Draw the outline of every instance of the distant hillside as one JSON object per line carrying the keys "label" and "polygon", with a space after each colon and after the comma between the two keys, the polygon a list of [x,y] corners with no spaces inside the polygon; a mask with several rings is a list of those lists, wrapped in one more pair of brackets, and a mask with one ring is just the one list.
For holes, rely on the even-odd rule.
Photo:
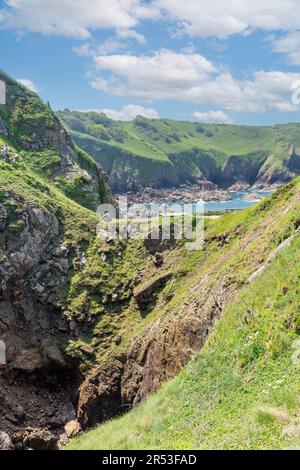
{"label": "distant hillside", "polygon": [[0,80],[6,83],[6,105],[0,105],[0,154],[5,144],[9,147],[6,152],[7,156],[3,153],[1,159],[9,163],[16,159],[28,169],[48,180],[52,181],[68,196],[88,208],[95,209],[102,200],[110,199],[110,191],[106,182],[106,178],[100,166],[88,155],[76,146],[72,138],[66,130],[49,105],[44,103],[37,95],[5,74],[0,71]]}
{"label": "distant hillside", "polygon": [[93,112],[85,113],[66,110],[57,114],[70,130],[76,143],[96,159],[103,167],[109,175],[109,183],[114,191],[136,190],[142,187],[149,186],[158,188],[176,186],[186,183],[211,183],[223,188],[228,188],[236,183],[259,187],[282,184],[288,182],[300,173],[300,124],[279,125],[264,127],[225,125],[202,125],[196,123],[167,120],[150,120],[143,117],[138,117],[130,122],[113,121],[103,114]]}

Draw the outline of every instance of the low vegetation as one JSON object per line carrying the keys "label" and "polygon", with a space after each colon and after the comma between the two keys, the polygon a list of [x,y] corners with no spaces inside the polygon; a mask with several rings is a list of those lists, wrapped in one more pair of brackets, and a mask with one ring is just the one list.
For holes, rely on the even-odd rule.
{"label": "low vegetation", "polygon": [[[228,273],[228,282],[233,283],[235,279],[240,286],[236,294],[228,304],[203,347],[175,379],[166,384],[155,394],[134,410],[115,420],[104,424],[77,437],[69,444],[68,449],[271,449],[294,448],[300,445],[299,421],[300,399],[298,348],[300,328],[299,317],[299,259],[300,237],[296,229],[299,225],[299,194],[300,182],[298,181],[282,189],[253,208],[237,213],[227,214],[213,221],[207,221],[206,235],[208,246],[204,253],[191,255],[186,265],[187,272],[168,308],[174,312],[178,303],[182,304],[189,295],[189,303],[193,303],[194,287],[205,273],[211,276],[211,283],[217,282],[221,271]],[[246,282],[250,273],[266,259],[265,252],[271,248],[271,252],[293,234],[292,242],[277,255],[251,283]],[[219,249],[217,253],[212,248],[217,233],[226,233],[227,240],[223,246],[219,239]]]}
{"label": "low vegetation", "polygon": [[182,183],[202,181],[206,179],[220,186],[229,186],[236,182],[245,182],[251,185],[257,182],[265,184],[287,181],[300,172],[300,166],[297,159],[290,163],[291,153],[300,146],[300,128],[298,124],[278,125],[264,127],[225,125],[211,125],[169,120],[149,120],[140,116],[130,122],[120,122],[111,120],[107,116],[93,112],[87,113],[65,110],[57,114],[70,130],[76,142],[96,159],[110,175],[110,183],[115,190],[133,189],[142,186],[164,187],[177,185]]}

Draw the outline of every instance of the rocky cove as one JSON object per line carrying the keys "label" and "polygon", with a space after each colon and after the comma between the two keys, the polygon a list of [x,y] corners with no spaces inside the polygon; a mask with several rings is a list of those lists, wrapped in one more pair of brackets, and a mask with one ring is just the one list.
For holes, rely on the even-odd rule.
{"label": "rocky cove", "polygon": [[239,185],[234,185],[227,190],[222,190],[215,187],[204,188],[203,185],[196,184],[194,185],[182,185],[177,188],[160,189],[146,188],[142,191],[121,193],[115,195],[116,199],[126,196],[129,205],[136,204],[144,204],[159,203],[170,204],[174,203],[185,204],[193,204],[200,200],[204,200],[204,207],[206,211],[216,211],[240,209],[247,207],[261,199],[263,197],[273,192],[277,188],[274,186],[263,186],[258,189],[241,184]]}

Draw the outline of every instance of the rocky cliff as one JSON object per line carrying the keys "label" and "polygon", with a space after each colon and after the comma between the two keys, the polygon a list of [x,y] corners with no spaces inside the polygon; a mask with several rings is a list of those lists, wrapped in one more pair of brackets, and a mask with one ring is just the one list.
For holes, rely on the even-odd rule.
{"label": "rocky cliff", "polygon": [[114,121],[99,113],[83,113],[67,110],[57,113],[69,129],[78,145],[84,149],[98,161],[109,175],[109,182],[113,190],[117,192],[136,191],[144,187],[165,188],[178,186],[182,184],[214,184],[221,188],[227,188],[233,185],[264,187],[273,185],[278,186],[291,180],[299,174],[298,156],[300,145],[300,128],[298,124],[280,125],[267,127],[220,125],[200,125],[195,123],[166,120],[148,120],[139,116],[131,122],[120,122]]}

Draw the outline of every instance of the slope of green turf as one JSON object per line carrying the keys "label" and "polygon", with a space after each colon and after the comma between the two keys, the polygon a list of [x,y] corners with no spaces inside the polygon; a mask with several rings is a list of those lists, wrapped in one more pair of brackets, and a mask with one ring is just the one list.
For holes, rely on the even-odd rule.
{"label": "slope of green turf", "polygon": [[[201,264],[191,257],[187,285],[189,289],[178,291],[168,309],[171,310],[178,301],[177,295],[185,299],[186,305],[192,301],[190,290],[194,278],[204,276],[208,271],[213,284],[218,278],[218,271],[230,273],[230,283],[233,278],[240,279],[241,286],[236,297],[229,303],[205,345],[174,380],[166,384],[155,394],[138,407],[124,416],[106,423],[77,437],[68,444],[67,449],[279,449],[300,446],[300,363],[298,359],[300,352],[299,340],[300,328],[300,269],[299,265],[300,233],[294,230],[300,225],[300,182],[297,180],[254,207],[236,214],[229,214],[211,222],[207,228],[207,240],[214,233],[226,232],[229,236],[229,245],[217,250],[215,255],[210,251],[202,256]],[[276,248],[293,233],[290,245],[279,251],[263,273],[250,283],[245,283],[252,264],[257,257],[262,263],[264,248],[269,244]],[[218,261],[226,252],[231,256],[219,266]],[[209,258],[211,266],[203,264],[203,257]]]}
{"label": "slope of green turf", "polygon": [[66,110],[57,114],[71,131],[76,142],[102,164],[111,177],[112,186],[116,185],[122,177],[134,186],[139,184],[153,186],[175,185],[189,181],[193,182],[204,177],[217,184],[230,184],[234,178],[246,180],[251,172],[249,183],[253,184],[259,175],[260,179],[275,181],[283,177],[284,171],[288,168],[291,149],[300,147],[300,124],[265,126],[205,125],[189,122],[166,120],[149,120],[141,117],[129,122],[113,121],[102,114],[94,113],[85,113]]}

